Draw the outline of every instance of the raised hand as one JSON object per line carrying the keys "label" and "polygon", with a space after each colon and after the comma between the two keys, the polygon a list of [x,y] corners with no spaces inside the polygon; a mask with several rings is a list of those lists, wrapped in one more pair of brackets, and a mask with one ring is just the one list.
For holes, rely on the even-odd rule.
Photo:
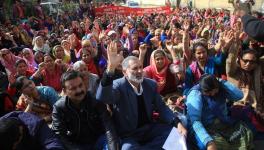
{"label": "raised hand", "polygon": [[8,80],[10,84],[11,84],[15,83],[16,79],[15,75],[13,74],[12,74],[8,76]]}
{"label": "raised hand", "polygon": [[23,111],[28,112],[30,112],[28,113],[32,112],[33,104],[34,104],[33,99],[25,95],[24,96],[24,100],[27,105],[26,109]]}
{"label": "raised hand", "polygon": [[43,62],[39,64],[38,70],[41,71],[45,69],[46,68],[46,64]]}
{"label": "raised hand", "polygon": [[63,63],[62,59],[56,59],[55,62],[56,64],[60,65],[64,64]]}
{"label": "raised hand", "polygon": [[183,29],[185,31],[189,31],[190,27],[190,23],[187,19],[185,22],[184,20]]}
{"label": "raised hand", "polygon": [[70,48],[73,49],[75,49],[76,45],[75,39],[76,41],[76,35],[75,34],[71,34],[69,37]]}
{"label": "raised hand", "polygon": [[99,35],[99,41],[101,41],[105,38],[106,34],[105,36],[105,32],[106,31],[102,30]]}
{"label": "raised hand", "polygon": [[232,31],[234,32],[234,40],[235,42],[239,41],[239,37],[242,32],[243,31],[237,30]]}
{"label": "raised hand", "polygon": [[123,51],[122,51],[119,53],[118,54],[117,43],[118,42],[114,41],[110,43],[107,48],[108,64],[107,70],[109,71],[113,71],[120,65],[124,58],[123,55]]}
{"label": "raised hand", "polygon": [[151,35],[154,35],[155,31],[155,29],[154,28],[150,28],[149,30]]}
{"label": "raised hand", "polygon": [[147,45],[146,44],[142,44],[139,46],[139,50],[140,54],[144,54],[145,55],[147,51]]}
{"label": "raised hand", "polygon": [[96,18],[93,23],[95,27],[95,29],[100,30],[100,26],[98,20]]}
{"label": "raised hand", "polygon": [[129,34],[129,29],[126,25],[124,28],[123,26],[123,33],[128,34]]}
{"label": "raised hand", "polygon": [[99,39],[99,34],[98,30],[94,28],[93,30],[92,28],[92,35],[97,39]]}
{"label": "raised hand", "polygon": [[165,42],[167,50],[173,55],[175,52],[173,48],[173,45],[171,41],[169,40],[168,40]]}
{"label": "raised hand", "polygon": [[27,105],[28,104],[29,106],[29,104],[33,104],[33,102],[34,100],[30,97],[26,95],[24,95],[24,98],[26,99],[24,99]]}
{"label": "raised hand", "polygon": [[245,32],[241,32],[243,33],[240,33],[239,38],[241,40],[243,40],[245,36],[246,38],[247,34]]}
{"label": "raised hand", "polygon": [[228,50],[230,47],[234,39],[234,35],[233,31],[227,31],[229,32],[224,32],[223,37],[224,44],[223,47],[225,50]]}
{"label": "raised hand", "polygon": [[159,47],[159,40],[156,36],[150,39],[150,40],[155,47]]}

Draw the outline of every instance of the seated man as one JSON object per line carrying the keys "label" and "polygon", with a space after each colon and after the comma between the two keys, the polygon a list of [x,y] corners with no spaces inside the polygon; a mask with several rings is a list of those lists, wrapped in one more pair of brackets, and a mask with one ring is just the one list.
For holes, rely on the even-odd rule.
{"label": "seated man", "polygon": [[19,111],[15,112],[11,112],[0,118],[0,145],[1,149],[6,150],[36,150],[40,149],[51,150],[63,150],[64,148],[63,146],[51,129],[49,129],[45,122],[40,118],[32,114],[23,112],[17,112]]}
{"label": "seated man", "polygon": [[[52,128],[60,137],[66,148],[71,149],[85,150],[102,149],[106,149],[107,143],[108,141],[108,149],[115,149],[115,144],[118,144],[117,139],[115,135],[114,129],[110,119],[110,116],[104,104],[95,100],[87,90],[83,78],[79,72],[73,71],[69,71],[62,75],[61,82],[62,86],[65,96],[55,103],[53,110],[52,117]],[[106,143],[105,133],[107,137],[107,141]]]}
{"label": "seated man", "polygon": [[[157,91],[157,84],[152,80],[143,77],[143,68],[142,64],[138,58],[134,56],[129,56],[122,62],[122,66],[124,77],[113,81],[113,76],[115,68],[119,65],[122,60],[122,55],[117,53],[117,51],[108,49],[108,67],[98,88],[97,95],[98,100],[108,104],[112,104],[113,119],[118,133],[121,138],[122,150],[133,149],[161,149],[174,124],[177,127],[180,133],[186,136],[187,131],[169,108],[165,105]],[[152,115],[154,110],[160,114],[160,118],[163,123],[155,123],[152,118]]]}

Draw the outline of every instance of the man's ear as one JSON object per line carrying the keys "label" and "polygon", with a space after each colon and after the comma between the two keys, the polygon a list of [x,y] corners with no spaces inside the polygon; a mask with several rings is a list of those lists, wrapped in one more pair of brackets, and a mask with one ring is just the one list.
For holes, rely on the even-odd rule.
{"label": "man's ear", "polygon": [[126,70],[122,70],[124,76],[127,77],[127,75]]}
{"label": "man's ear", "polygon": [[64,88],[62,88],[63,93],[65,94],[66,93],[66,89]]}

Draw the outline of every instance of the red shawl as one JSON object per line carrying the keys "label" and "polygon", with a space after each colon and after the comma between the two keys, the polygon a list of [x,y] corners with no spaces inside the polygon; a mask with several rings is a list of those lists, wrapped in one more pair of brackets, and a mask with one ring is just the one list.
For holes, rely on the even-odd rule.
{"label": "red shawl", "polygon": [[[98,69],[97,68],[94,62],[93,58],[92,57],[88,63],[86,63],[86,64],[89,72],[95,74],[99,75]],[[77,55],[81,58],[82,54],[82,48],[78,53]],[[88,50],[90,53],[92,56],[92,50]]]}
{"label": "red shawl", "polygon": [[[147,77],[153,79],[157,82],[158,88],[158,92],[161,92],[164,88],[166,84],[167,68],[168,70],[169,65],[169,61],[166,56],[164,52],[161,50],[156,50],[152,52],[150,60],[150,65],[145,68],[144,67],[144,71]],[[162,52],[164,55],[165,63],[163,69],[159,72],[158,73],[154,57],[157,52]]]}
{"label": "red shawl", "polygon": [[94,62],[92,58],[88,64],[86,64],[89,72],[95,74],[99,75],[96,65],[95,66]]}

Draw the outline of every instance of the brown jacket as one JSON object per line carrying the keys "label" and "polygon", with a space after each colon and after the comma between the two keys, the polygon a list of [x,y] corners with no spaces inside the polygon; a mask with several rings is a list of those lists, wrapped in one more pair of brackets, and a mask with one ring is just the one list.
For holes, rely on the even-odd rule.
{"label": "brown jacket", "polygon": [[255,111],[260,113],[264,113],[264,94],[263,89],[264,85],[262,77],[262,69],[260,64],[257,66],[250,77],[253,81],[253,87],[250,88],[250,85],[248,85],[240,86],[240,81],[239,81],[241,74],[239,69],[239,65],[237,61],[238,49],[238,43],[234,43],[229,52],[228,57],[226,61],[226,66],[227,80],[234,84],[238,87],[243,91],[244,95],[243,99],[236,103],[234,104],[240,105],[244,105],[248,104],[252,106],[255,110]]}

